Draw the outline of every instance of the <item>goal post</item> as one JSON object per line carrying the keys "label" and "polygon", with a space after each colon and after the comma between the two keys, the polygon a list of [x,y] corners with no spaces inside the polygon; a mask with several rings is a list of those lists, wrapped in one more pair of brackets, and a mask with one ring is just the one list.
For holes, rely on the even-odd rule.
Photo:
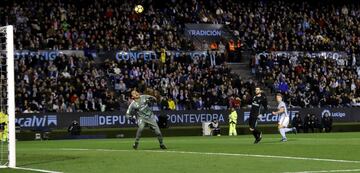
{"label": "goal post", "polygon": [[[9,167],[13,168],[16,167],[16,147],[15,124],[15,87],[14,64],[14,51],[13,26],[9,25],[9,26],[0,27],[0,56],[1,60],[0,73],[1,97],[0,108],[2,112],[6,117],[7,121],[4,125],[8,127],[3,127],[2,133],[7,133],[5,137],[3,135],[1,141],[2,146],[1,157],[4,160],[0,160],[0,167]],[[5,117],[1,120],[4,121]]]}

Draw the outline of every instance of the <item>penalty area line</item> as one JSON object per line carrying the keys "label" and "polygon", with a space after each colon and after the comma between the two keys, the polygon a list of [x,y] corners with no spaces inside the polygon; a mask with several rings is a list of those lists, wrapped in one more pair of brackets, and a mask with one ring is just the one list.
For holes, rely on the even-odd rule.
{"label": "penalty area line", "polygon": [[[222,153],[202,152],[183,151],[167,150],[137,150],[137,152],[141,152],[160,153],[166,153],[185,154],[206,155],[228,156],[252,157],[261,158],[272,158],[281,159],[302,160],[321,161],[328,162],[349,163],[360,163],[360,161],[348,160],[327,159],[321,158],[309,158],[305,157],[287,156],[266,155],[249,154],[233,153]],[[61,148],[61,150],[76,151],[94,151],[113,152],[117,151],[122,152],[134,152],[134,150],[126,150],[106,149],[95,149],[75,148]]]}

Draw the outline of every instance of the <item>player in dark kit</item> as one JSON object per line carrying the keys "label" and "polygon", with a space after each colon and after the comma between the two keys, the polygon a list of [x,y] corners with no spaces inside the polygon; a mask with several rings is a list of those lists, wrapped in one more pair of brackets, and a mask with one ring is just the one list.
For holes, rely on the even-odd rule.
{"label": "player in dark kit", "polygon": [[255,90],[255,95],[252,100],[252,105],[250,113],[249,122],[250,131],[252,132],[255,138],[255,140],[254,144],[256,144],[260,142],[262,138],[262,132],[260,131],[256,128],[257,124],[258,116],[262,113],[268,112],[267,111],[267,100],[265,96],[262,93],[261,89],[258,87],[256,87]]}

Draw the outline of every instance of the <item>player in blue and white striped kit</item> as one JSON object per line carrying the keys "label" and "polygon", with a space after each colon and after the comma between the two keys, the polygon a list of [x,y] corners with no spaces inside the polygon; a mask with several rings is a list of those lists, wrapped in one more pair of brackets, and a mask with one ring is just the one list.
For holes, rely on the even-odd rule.
{"label": "player in blue and white striped kit", "polygon": [[285,102],[282,101],[282,96],[281,94],[277,94],[276,96],[276,100],[278,103],[278,108],[277,106],[278,111],[274,112],[272,112],[272,114],[277,115],[281,116],[280,117],[278,124],[278,128],[280,133],[282,137],[281,142],[285,142],[287,141],[286,134],[287,132],[291,132],[291,131],[295,133],[296,134],[297,132],[295,127],[293,128],[287,128],[288,125],[290,120],[287,108]]}

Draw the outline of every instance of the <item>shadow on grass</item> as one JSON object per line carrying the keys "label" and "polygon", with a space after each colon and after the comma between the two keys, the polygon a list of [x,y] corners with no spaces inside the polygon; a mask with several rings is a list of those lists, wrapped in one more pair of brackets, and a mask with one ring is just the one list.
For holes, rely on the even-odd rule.
{"label": "shadow on grass", "polygon": [[170,149],[167,145],[167,149],[164,150],[159,147],[144,148],[141,148],[137,149],[141,151],[142,150],[150,150],[157,151],[155,150],[162,151],[173,150],[177,148],[175,147],[170,147]]}
{"label": "shadow on grass", "polygon": [[22,167],[36,165],[46,164],[50,163],[66,161],[73,160],[75,160],[81,157],[77,157],[61,156],[41,156],[37,158],[31,158],[29,157],[27,161],[26,159],[26,163],[20,164],[22,163],[18,163],[17,166]]}
{"label": "shadow on grass", "polygon": [[279,137],[279,140],[262,140],[259,144],[259,145],[264,144],[281,144],[292,143],[296,141],[298,141],[298,140],[294,138],[295,139],[288,139],[288,141],[286,142],[281,142]]}

